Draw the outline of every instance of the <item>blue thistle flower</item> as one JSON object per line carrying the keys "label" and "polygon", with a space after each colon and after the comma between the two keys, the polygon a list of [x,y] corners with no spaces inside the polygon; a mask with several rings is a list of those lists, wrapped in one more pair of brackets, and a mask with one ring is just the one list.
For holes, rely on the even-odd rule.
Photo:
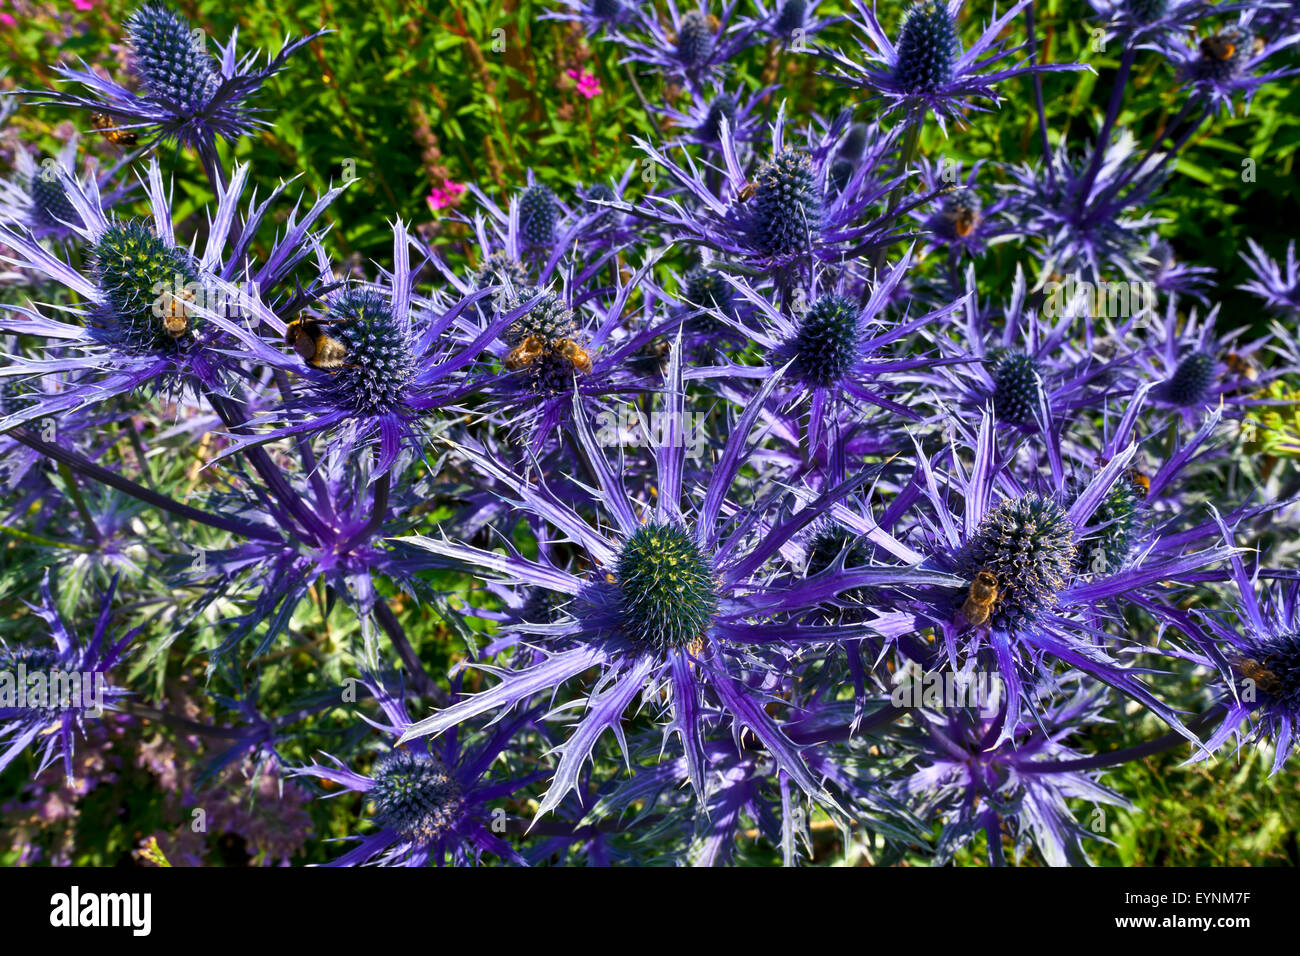
{"label": "blue thistle flower", "polygon": [[1178,406],[1203,405],[1209,394],[1214,382],[1214,376],[1216,363],[1214,357],[1204,352],[1197,351],[1190,354],[1181,360],[1170,378],[1163,385],[1163,395],[1167,400]]}
{"label": "blue thistle flower", "polygon": [[688,532],[677,526],[652,522],[635,531],[622,545],[616,567],[618,598],[622,630],[638,643],[666,654],[687,648],[704,638],[718,610],[714,571]]}
{"label": "blue thistle flower", "polygon": [[677,57],[687,70],[698,70],[708,63],[714,48],[715,28],[709,21],[708,15],[699,9],[686,11],[678,25],[676,45]]}
{"label": "blue thistle flower", "polygon": [[973,43],[963,51],[955,26],[962,0],[917,0],[904,14],[897,44],[891,43],[874,10],[860,0],[855,0],[856,15],[848,19],[864,35],[860,47],[866,62],[842,52],[825,49],[816,52],[833,64],[832,76],[844,84],[873,93],[888,101],[884,113],[902,108],[911,114],[932,111],[941,126],[966,111],[988,109],[982,100],[997,104],[996,85],[1018,75],[1088,69],[1084,64],[1041,64],[1022,59],[1009,66],[1003,63],[1027,50],[1025,43],[1009,49],[1000,36],[1025,8],[1029,0],[1019,0],[984,28]]}
{"label": "blue thistle flower", "polygon": [[940,0],[919,0],[906,10],[900,29],[895,66],[895,76],[900,87],[906,93],[934,93],[952,80],[955,61],[960,53],[960,46],[953,17],[946,4]]}
{"label": "blue thistle flower", "polygon": [[757,247],[769,255],[780,256],[799,252],[808,245],[810,234],[815,233],[821,225],[822,209],[821,195],[809,156],[799,150],[788,148],[781,151],[759,169],[755,177],[756,189],[752,202],[754,206],[752,222]]}
{"label": "blue thistle flower", "polygon": [[795,30],[804,28],[807,20],[808,10],[807,0],[783,0],[773,25],[774,32],[781,35],[791,35]]}
{"label": "blue thistle flower", "polygon": [[150,146],[168,138],[197,150],[210,178],[220,174],[215,142],[220,138],[232,141],[268,124],[247,101],[303,46],[330,31],[323,30],[292,41],[286,40],[279,53],[258,68],[256,54],[237,56],[233,39],[213,57],[203,48],[200,36],[186,19],[163,3],[149,2],[137,9],[126,21],[131,70],[141,83],[139,94],[81,64],[81,69],[60,65],[52,68],[62,79],[80,85],[86,93],[32,91],[42,96],[41,102],[104,114],[119,130],[138,130],[155,135]]}
{"label": "blue thistle flower", "polygon": [[321,321],[329,336],[342,344],[347,352],[343,365],[327,380],[328,389],[339,404],[351,407],[361,414],[380,415],[401,410],[407,387],[418,371],[409,329],[393,314],[391,303],[377,290],[353,285],[332,297]]}
{"label": "blue thistle flower", "polygon": [[[472,744],[467,740],[451,740],[436,750],[397,745],[376,759],[369,775],[354,772],[332,756],[333,766],[311,764],[292,771],[293,776],[308,776],[331,782],[366,798],[379,831],[355,838],[359,845],[327,865],[336,867],[372,864],[383,866],[476,865],[487,852],[510,864],[527,865],[518,852],[491,830],[490,803],[508,797],[531,779],[493,779],[489,772],[513,736],[533,719],[532,713],[505,722],[497,731]],[[385,722],[371,721],[372,725],[395,740],[411,727],[404,697],[394,696],[376,676],[366,673],[361,680],[380,706]]]}
{"label": "blue thistle flower", "polygon": [[172,348],[193,338],[196,322],[184,309],[158,309],[160,290],[198,286],[200,279],[199,263],[188,250],[168,243],[157,236],[149,226],[137,220],[112,222],[98,237],[90,249],[90,273],[106,300],[101,319],[115,342],[131,352],[140,353]]}
{"label": "blue thistle flower", "polygon": [[125,22],[132,66],[149,96],[172,103],[182,112],[192,114],[200,113],[212,99],[221,83],[217,63],[207,51],[204,42],[184,17],[161,4],[148,3],[129,15]]}
{"label": "blue thistle flower", "polygon": [[1042,374],[1039,363],[1032,357],[1016,350],[1005,350],[990,356],[989,373],[994,382],[993,398],[995,413],[1000,421],[1017,425],[1032,424],[1038,415],[1040,402]]}
{"label": "blue thistle flower", "polygon": [[722,123],[724,117],[730,128],[734,129],[738,108],[735,98],[724,93],[714,97],[709,103],[705,119],[698,129],[699,136],[706,141],[717,141],[721,135]]}
{"label": "blue thistle flower", "polygon": [[794,338],[782,347],[782,352],[793,357],[792,372],[802,380],[816,387],[827,388],[837,384],[846,377],[860,358],[859,346],[861,335],[858,324],[861,311],[855,304],[842,295],[830,294],[818,298],[798,320],[798,330]]}
{"label": "blue thistle flower", "polygon": [[980,524],[957,558],[962,573],[973,578],[978,571],[987,571],[998,580],[998,598],[990,619],[994,626],[1010,631],[1022,628],[1039,615],[1057,604],[1061,593],[1075,576],[1077,548],[1075,530],[1062,506],[1034,493],[1006,500],[984,514]]}
{"label": "blue thistle flower", "polygon": [[50,588],[50,573],[47,569],[41,583],[41,604],[27,606],[46,623],[55,646],[0,645],[0,747],[0,772],[25,749],[32,746],[40,753],[38,774],[58,758],[62,760],[66,780],[73,781],[73,757],[76,734],[84,731],[85,718],[113,708],[129,692],[107,682],[108,672],[119,663],[143,626],[130,630],[114,642],[108,638],[118,580],[116,575],[99,599],[99,613],[90,639],[80,642],[57,610]]}
{"label": "blue thistle flower", "polygon": [[528,244],[535,247],[549,247],[555,243],[558,212],[554,193],[549,187],[542,184],[534,184],[523,193],[519,201],[519,212],[521,233]]}

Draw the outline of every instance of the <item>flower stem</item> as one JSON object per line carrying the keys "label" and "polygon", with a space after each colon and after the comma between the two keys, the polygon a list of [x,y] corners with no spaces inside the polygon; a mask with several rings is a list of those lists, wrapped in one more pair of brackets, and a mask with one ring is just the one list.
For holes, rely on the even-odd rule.
{"label": "flower stem", "polygon": [[[903,178],[917,155],[921,130],[925,117],[925,110],[921,109],[910,114],[900,151],[896,175]],[[887,219],[899,207],[906,184],[906,179],[901,179],[890,193],[886,212],[882,219]],[[873,270],[878,273],[883,266],[886,254],[886,247],[883,243],[877,250],[872,263]],[[864,289],[862,301],[864,305],[870,293],[870,286]]]}
{"label": "flower stem", "polygon": [[139,500],[177,516],[251,539],[278,541],[280,537],[272,530],[238,520],[208,513],[181,503],[165,495],[149,490],[90,461],[73,451],[41,440],[23,428],[16,428],[8,432],[14,439],[57,462],[63,462],[75,471],[91,479],[119,490]]}
{"label": "flower stem", "polygon": [[[1037,762],[1022,765],[1022,769],[1031,770],[1036,773],[1077,772],[1114,766],[1164,752],[1189,741],[1185,735],[1175,732],[1171,732],[1145,743],[1100,754],[1070,760]],[[1189,731],[1196,733],[1211,723],[1217,716],[1217,712],[1211,711],[1201,715],[1187,725]]]}
{"label": "flower stem", "polygon": [[399,621],[387,603],[381,598],[377,598],[374,604],[373,611],[375,619],[387,634],[394,649],[402,660],[414,683],[417,693],[432,698],[437,706],[444,707],[450,703],[450,699],[443,690],[434,683],[424,668]]}
{"label": "flower stem", "polygon": [[1088,203],[1088,198],[1101,167],[1104,156],[1110,140],[1111,133],[1119,114],[1129,74],[1136,57],[1136,49],[1130,45],[1126,45],[1122,53],[1118,71],[1111,93],[1106,115],[1094,146],[1094,151],[1088,171],[1078,193],[1078,200],[1081,208]]}

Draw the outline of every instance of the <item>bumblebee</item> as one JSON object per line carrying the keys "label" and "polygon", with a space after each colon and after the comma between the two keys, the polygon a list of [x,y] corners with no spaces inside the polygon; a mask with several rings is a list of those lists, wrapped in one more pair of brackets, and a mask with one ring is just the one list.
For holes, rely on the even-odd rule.
{"label": "bumblebee", "polygon": [[545,342],[541,337],[529,335],[520,344],[508,353],[504,362],[506,370],[515,371],[529,366],[539,359],[546,349]]}
{"label": "bumblebee", "polygon": [[566,359],[580,372],[587,374],[591,372],[593,365],[590,355],[584,348],[572,339],[563,338],[555,341],[553,345],[556,351]]}
{"label": "bumblebee", "polygon": [[736,201],[740,203],[748,202],[755,194],[758,188],[757,184],[752,182],[748,182],[738,191]]}
{"label": "bumblebee", "polygon": [[1234,352],[1229,352],[1223,359],[1224,363],[1231,372],[1252,382],[1258,380],[1259,372],[1257,366],[1248,357],[1244,357]]}
{"label": "bumblebee", "polygon": [[1150,491],[1150,478],[1136,468],[1131,468],[1126,471],[1126,476],[1131,483],[1141,494],[1145,499]]}
{"label": "bumblebee", "polygon": [[988,570],[980,570],[976,575],[971,585],[966,599],[962,606],[962,614],[970,625],[979,626],[987,621],[999,595],[997,578]]}
{"label": "bumblebee", "polygon": [[1242,657],[1232,662],[1243,678],[1250,680],[1260,689],[1272,695],[1278,694],[1281,687],[1280,682],[1275,674],[1259,661],[1252,658]]}
{"label": "bumblebee", "polygon": [[947,217],[956,235],[963,238],[967,237],[973,232],[979,221],[978,212],[968,207],[961,207],[950,212]]}
{"label": "bumblebee", "polygon": [[295,319],[287,325],[285,338],[286,344],[291,345],[303,360],[313,367],[325,371],[334,371],[342,367],[347,354],[346,346],[323,330],[321,321],[313,319]]}
{"label": "bumblebee", "polygon": [[190,311],[186,303],[195,300],[195,293],[191,290],[185,289],[178,295],[163,293],[166,303],[161,312],[162,323],[165,331],[173,338],[180,338],[190,329]]}
{"label": "bumblebee", "polygon": [[1200,38],[1199,48],[1203,57],[1208,60],[1226,61],[1232,58],[1236,51],[1236,45],[1230,38],[1222,34]]}
{"label": "bumblebee", "polygon": [[104,135],[111,144],[124,147],[134,147],[138,142],[138,133],[133,130],[119,128],[109,116],[100,112],[93,112],[90,116],[90,121],[93,128]]}

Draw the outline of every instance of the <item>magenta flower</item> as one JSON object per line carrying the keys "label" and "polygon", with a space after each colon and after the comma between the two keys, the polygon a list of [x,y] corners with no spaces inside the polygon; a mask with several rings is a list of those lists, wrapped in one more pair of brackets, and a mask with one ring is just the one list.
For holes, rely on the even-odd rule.
{"label": "magenta flower", "polygon": [[592,99],[602,93],[599,80],[594,73],[590,73],[585,70],[568,69],[565,73],[576,82],[578,93],[588,99]]}
{"label": "magenta flower", "polygon": [[434,186],[427,198],[429,204],[434,210],[446,208],[455,202],[455,197],[465,192],[467,187],[463,184],[456,183],[450,180],[444,180],[442,186]]}

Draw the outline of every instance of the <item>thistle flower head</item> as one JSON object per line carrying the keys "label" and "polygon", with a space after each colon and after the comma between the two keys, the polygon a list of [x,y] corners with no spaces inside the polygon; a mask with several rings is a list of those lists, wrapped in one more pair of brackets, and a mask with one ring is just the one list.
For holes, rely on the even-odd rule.
{"label": "thistle flower head", "polygon": [[1171,376],[1163,385],[1164,397],[1173,404],[1185,407],[1202,404],[1209,394],[1214,381],[1215,359],[1204,351],[1195,351],[1181,360]]}
{"label": "thistle flower head", "polygon": [[193,29],[184,17],[160,3],[147,3],[126,18],[126,26],[132,66],[148,95],[171,103],[183,112],[196,113],[205,108],[221,84],[216,62],[206,49],[204,33]]}
{"label": "thistle flower head", "polygon": [[909,93],[929,93],[938,90],[953,78],[954,62],[960,53],[960,46],[953,18],[946,4],[937,0],[919,0],[908,9],[903,19],[897,48],[896,77],[901,89]]}
{"label": "thistle flower head", "polygon": [[815,387],[830,387],[843,379],[859,359],[860,330],[859,325],[860,310],[846,297],[836,294],[828,294],[816,299],[799,320],[797,332],[793,340],[784,344],[783,349],[793,360],[792,372],[801,380]]}
{"label": "thistle flower head", "polygon": [[394,831],[403,839],[414,844],[429,844],[450,831],[463,811],[463,795],[454,776],[439,759],[431,755],[399,749],[386,754],[378,760],[372,773],[374,783],[368,794],[375,804],[375,819],[381,825]]}
{"label": "thistle flower head", "polygon": [[692,271],[686,276],[685,289],[685,297],[687,301],[699,307],[713,309],[726,315],[731,315],[734,309],[733,290],[729,283],[716,271],[704,267]]}
{"label": "thistle flower head", "polygon": [[783,35],[791,34],[795,31],[804,27],[807,19],[808,7],[807,0],[783,0],[778,14],[773,24],[773,28],[776,33]]}
{"label": "thistle flower head", "polygon": [[674,524],[651,522],[634,532],[623,545],[619,554],[616,573],[621,624],[627,636],[638,644],[665,652],[686,647],[704,636],[719,607],[712,568],[689,533]]}
{"label": "thistle flower head", "polygon": [[707,14],[697,8],[688,11],[682,16],[677,33],[676,54],[683,66],[689,70],[699,69],[708,63],[714,51],[716,28],[710,21]]}
{"label": "thistle flower head", "polygon": [[535,247],[549,247],[555,242],[556,224],[559,214],[554,192],[545,184],[534,184],[525,190],[519,201],[519,218],[521,233],[528,245]]}
{"label": "thistle flower head", "polygon": [[756,176],[756,191],[751,201],[755,207],[752,222],[756,246],[768,255],[781,256],[800,252],[808,243],[810,234],[819,230],[822,216],[822,200],[809,155],[794,148],[785,148],[761,167]]}
{"label": "thistle flower head", "polygon": [[705,119],[698,129],[699,136],[706,141],[715,141],[720,139],[723,119],[727,121],[729,127],[734,131],[738,105],[735,98],[728,93],[720,93],[710,101]]}
{"label": "thistle flower head", "polygon": [[109,332],[117,343],[137,353],[174,348],[192,334],[196,317],[167,290],[183,289],[199,282],[199,265],[189,251],[161,240],[144,222],[131,220],[112,223],[99,237],[90,251],[92,277],[107,300],[107,314],[104,318]]}
{"label": "thistle flower head", "polygon": [[998,582],[998,598],[989,619],[995,627],[1010,632],[1025,626],[1040,613],[1056,606],[1059,592],[1064,589],[1074,575],[1078,550],[1073,527],[1064,509],[1054,501],[1032,493],[1002,502],[987,513],[959,556],[961,570],[972,577],[981,570],[992,573]]}
{"label": "thistle flower head", "polygon": [[1157,20],[1164,16],[1168,8],[1168,0],[1123,0],[1123,6],[1134,18],[1143,23],[1149,23]]}
{"label": "thistle flower head", "polygon": [[1080,540],[1078,548],[1079,570],[1091,574],[1113,573],[1123,566],[1133,549],[1146,523],[1145,509],[1146,489],[1130,476],[1125,474],[1113,487],[1094,512],[1090,523],[1095,529]]}
{"label": "thistle flower head", "polygon": [[1266,701],[1280,712],[1290,714],[1293,720],[1300,720],[1300,631],[1271,634],[1260,641],[1248,654],[1240,653],[1229,658],[1235,672],[1243,679],[1251,680]]}
{"label": "thistle flower head", "polygon": [[278,72],[293,53],[327,30],[286,43],[279,53],[259,66],[257,54],[236,55],[233,39],[214,55],[207,52],[205,33],[192,27],[185,17],[161,2],[147,2],[125,20],[130,71],[138,81],[138,91],[111,80],[100,72],[60,65],[53,69],[63,80],[79,84],[84,92],[62,91],[46,94],[45,102],[105,114],[115,127],[140,135],[153,134],[152,145],[163,139],[172,139],[199,152],[204,163],[216,162],[216,139],[233,140],[266,123],[248,103],[266,80]]}
{"label": "thistle flower head", "polygon": [[400,318],[394,315],[388,298],[374,290],[355,286],[344,290],[332,300],[320,327],[328,337],[340,343],[345,351],[341,365],[330,377],[328,389],[339,403],[364,414],[381,414],[400,407],[404,401],[406,387],[416,374],[416,365],[408,330]]}
{"label": "thistle flower head", "polygon": [[1033,422],[1039,407],[1041,368],[1034,358],[1022,352],[1008,349],[995,356],[988,370],[994,382],[993,401],[998,420],[1011,424],[1024,425]]}
{"label": "thistle flower head", "polygon": [[29,178],[28,188],[31,212],[35,224],[52,230],[65,229],[67,223],[80,224],[80,217],[68,199],[65,188],[59,178],[41,175],[36,175]]}

